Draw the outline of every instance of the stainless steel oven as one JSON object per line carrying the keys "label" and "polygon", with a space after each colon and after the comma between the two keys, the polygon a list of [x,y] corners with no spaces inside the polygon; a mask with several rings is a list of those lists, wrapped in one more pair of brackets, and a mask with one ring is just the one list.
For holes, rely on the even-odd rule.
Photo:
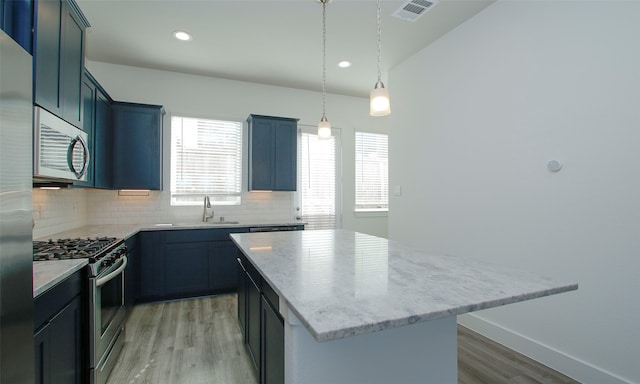
{"label": "stainless steel oven", "polygon": [[124,296],[125,288],[125,271],[127,264],[127,250],[124,244],[120,244],[107,255],[94,263],[90,263],[90,282],[89,286],[90,292],[89,314],[90,320],[90,384],[105,384],[108,377],[124,344],[126,312]]}

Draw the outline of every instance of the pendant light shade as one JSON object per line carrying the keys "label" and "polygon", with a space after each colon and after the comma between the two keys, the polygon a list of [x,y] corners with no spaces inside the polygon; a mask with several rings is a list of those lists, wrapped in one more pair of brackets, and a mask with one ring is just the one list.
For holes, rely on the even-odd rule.
{"label": "pendant light shade", "polygon": [[331,137],[331,126],[329,122],[323,114],[323,116],[321,120],[318,124],[318,132],[317,134],[319,139],[326,139]]}
{"label": "pendant light shade", "polygon": [[326,4],[331,0],[318,0],[322,5],[322,28],[323,40],[322,45],[323,49],[322,56],[323,60],[322,79],[322,106],[323,112],[322,117],[318,125],[318,138],[322,139],[326,139],[331,137],[331,126],[325,114],[326,104]]}
{"label": "pendant light shade", "polygon": [[374,89],[370,93],[370,116],[386,116],[391,113],[390,108],[390,103],[389,94],[383,83],[379,80],[375,85]]}
{"label": "pendant light shade", "polygon": [[377,0],[377,72],[378,78],[373,90],[370,93],[370,116],[386,116],[391,114],[389,93],[382,82],[381,77],[381,15],[380,0]]}

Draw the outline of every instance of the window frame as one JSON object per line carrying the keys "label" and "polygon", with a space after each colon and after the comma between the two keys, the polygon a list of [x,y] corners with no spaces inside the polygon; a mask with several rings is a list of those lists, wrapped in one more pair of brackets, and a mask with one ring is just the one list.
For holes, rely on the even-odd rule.
{"label": "window frame", "polygon": [[[359,131],[355,131],[354,136],[354,209],[354,216],[359,217],[381,217],[388,216],[389,206],[389,184],[388,172],[389,150],[388,141],[389,135],[385,133]],[[361,142],[358,137],[360,135],[374,135],[386,137],[387,145],[386,156],[387,154],[386,161],[387,174],[386,181],[386,194],[387,198],[386,205],[378,208],[358,206],[358,184],[363,181],[358,176],[358,169],[359,165],[358,158],[358,153],[361,146]]]}
{"label": "window frame", "polygon": [[[237,118],[225,118],[188,114],[176,114],[170,116],[169,148],[170,152],[169,171],[170,180],[169,184],[169,202],[171,207],[201,206],[205,195],[209,196],[212,204],[217,205],[238,206],[242,204],[243,184],[243,166],[245,159],[245,120]],[[187,119],[192,119],[206,121],[228,123],[236,125],[237,130],[237,134],[235,138],[237,142],[237,146],[230,150],[236,153],[236,173],[234,177],[237,188],[237,192],[223,194],[212,191],[195,191],[191,200],[177,201],[174,195],[181,195],[173,190],[176,186],[174,178],[176,174],[174,171],[174,166],[176,150],[174,147],[174,118]],[[183,196],[188,194],[182,193]]]}

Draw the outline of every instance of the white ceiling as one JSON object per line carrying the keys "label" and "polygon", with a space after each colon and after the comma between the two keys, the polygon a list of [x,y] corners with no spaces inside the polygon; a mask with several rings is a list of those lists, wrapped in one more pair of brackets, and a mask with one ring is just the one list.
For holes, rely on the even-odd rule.
{"label": "white ceiling", "polygon": [[[321,91],[322,67],[322,5],[316,0],[76,0],[92,26],[88,31],[86,43],[87,56],[89,60],[173,71],[311,90]],[[377,79],[376,38],[376,2],[372,0],[333,0],[327,7],[327,93],[366,97]],[[383,81],[388,70],[482,10],[494,0],[441,0],[416,22],[404,21],[391,15],[406,2],[401,0],[382,0],[382,63]],[[172,37],[173,30],[187,30],[194,36],[191,42],[180,42]],[[339,60],[349,60],[354,64],[348,69],[337,68]]]}

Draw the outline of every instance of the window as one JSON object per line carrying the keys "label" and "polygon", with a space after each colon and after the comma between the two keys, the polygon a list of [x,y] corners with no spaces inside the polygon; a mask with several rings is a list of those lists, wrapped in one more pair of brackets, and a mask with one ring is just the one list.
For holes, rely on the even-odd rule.
{"label": "window", "polygon": [[336,217],[336,150],[337,140],[336,136],[326,139],[318,139],[316,128],[301,128],[298,145],[299,149],[298,154],[299,179],[298,194],[302,220],[307,223],[304,229],[330,229],[338,227]]}
{"label": "window", "polygon": [[355,140],[356,144],[355,152],[356,162],[356,188],[355,211],[388,211],[388,135],[359,132],[356,132]]}
{"label": "window", "polygon": [[194,205],[201,204],[205,195],[209,195],[212,202],[221,205],[240,205],[241,194],[242,132],[243,122],[200,119],[174,116],[171,122],[171,205]]}

